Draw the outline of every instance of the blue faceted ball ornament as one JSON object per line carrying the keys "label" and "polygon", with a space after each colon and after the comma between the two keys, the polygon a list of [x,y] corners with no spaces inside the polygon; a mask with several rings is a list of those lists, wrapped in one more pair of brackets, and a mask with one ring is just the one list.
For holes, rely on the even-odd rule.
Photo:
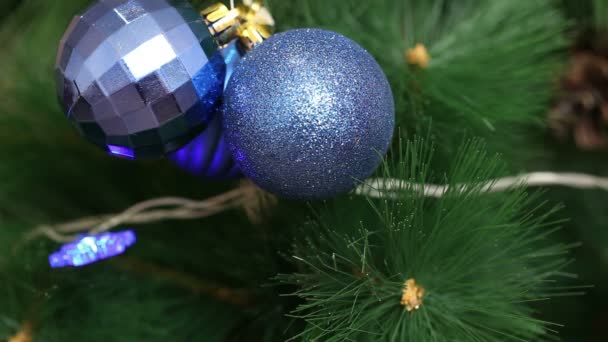
{"label": "blue faceted ball ornament", "polygon": [[395,123],[394,99],[386,77],[374,58],[358,44],[337,33],[316,29],[298,29],[275,35],[248,54],[236,67],[224,95],[223,116],[226,140],[241,171],[255,183],[267,191],[286,198],[304,200],[329,198],[352,190],[358,182],[370,176],[378,166],[391,141]]}
{"label": "blue faceted ball ornament", "polygon": [[186,0],[98,0],[82,14],[73,19],[60,43],[56,65],[59,98],[69,119],[86,139],[113,155],[130,158],[163,156],[183,146],[203,131],[216,113],[223,91],[226,67],[215,41],[202,19]]}
{"label": "blue faceted ball ornament", "polygon": [[[224,138],[222,123],[221,112],[218,111],[211,120],[206,129],[188,144],[170,155],[170,159],[179,167],[189,173],[200,178],[211,179],[229,179],[236,178],[242,175],[240,172],[233,159]],[[242,58],[245,52],[239,48],[237,41],[233,41],[220,51],[226,65],[226,74],[224,84],[225,88],[237,64]]]}

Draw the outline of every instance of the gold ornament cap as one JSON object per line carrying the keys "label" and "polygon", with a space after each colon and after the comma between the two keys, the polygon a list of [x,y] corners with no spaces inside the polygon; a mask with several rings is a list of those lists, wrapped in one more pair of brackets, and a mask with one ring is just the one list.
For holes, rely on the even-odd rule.
{"label": "gold ornament cap", "polygon": [[217,40],[218,44],[222,47],[226,45],[231,41],[236,38],[239,27],[241,23],[240,12],[238,9],[230,9],[225,5],[221,3],[217,3],[208,7],[200,12],[212,36]]}
{"label": "gold ornament cap", "polygon": [[238,6],[229,8],[225,5],[221,3],[214,4],[203,10],[201,14],[211,33],[216,39],[221,47],[225,46],[236,38],[245,50],[250,50],[260,44],[271,36],[275,26],[275,22],[268,9],[263,6],[263,2],[259,0],[242,0]]}

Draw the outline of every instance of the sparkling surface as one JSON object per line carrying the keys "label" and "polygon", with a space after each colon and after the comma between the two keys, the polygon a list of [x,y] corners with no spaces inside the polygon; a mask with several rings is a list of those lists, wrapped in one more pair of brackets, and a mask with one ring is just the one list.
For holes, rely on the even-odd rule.
{"label": "sparkling surface", "polygon": [[[219,111],[213,118],[206,129],[198,136],[188,144],[174,153],[170,155],[170,159],[181,168],[194,175],[205,178],[224,179],[228,179],[237,177],[241,175],[240,171],[234,162],[224,138],[221,118],[221,114]],[[220,51],[226,65],[226,79],[223,86],[226,86],[233,72],[234,68],[241,59],[244,53],[238,48],[236,40]]]}
{"label": "sparkling surface", "polygon": [[[201,132],[217,110],[223,90],[225,63],[200,16],[185,0],[98,0],[81,15],[73,19],[60,43],[56,65],[59,98],[68,116],[83,136],[111,154],[128,158],[157,157],[173,151],[184,145]],[[116,151],[132,151],[129,155]]]}
{"label": "sparkling surface", "polygon": [[224,103],[224,124],[227,141],[242,172],[261,187],[280,196],[295,199],[317,199],[328,198],[351,190],[357,181],[367,178],[376,169],[388,147],[394,130],[394,101],[388,81],[374,58],[356,43],[336,33],[315,29],[300,29],[275,35],[247,55],[237,66],[225,92]]}
{"label": "sparkling surface", "polygon": [[74,242],[63,245],[59,252],[54,253],[49,256],[49,263],[52,268],[73,267],[78,267],[86,265],[124,253],[127,248],[133,245],[136,241],[136,237],[133,231],[129,230],[120,232],[109,232],[94,236],[85,236]]}

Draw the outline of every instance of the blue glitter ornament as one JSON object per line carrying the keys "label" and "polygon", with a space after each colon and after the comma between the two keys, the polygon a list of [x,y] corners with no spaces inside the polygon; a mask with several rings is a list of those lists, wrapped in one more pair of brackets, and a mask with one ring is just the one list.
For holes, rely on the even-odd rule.
{"label": "blue glitter ornament", "polygon": [[347,192],[353,188],[358,180],[363,180],[372,174],[379,164],[390,143],[394,129],[394,100],[389,84],[382,70],[372,56],[355,42],[337,33],[315,29],[298,29],[275,35],[248,54],[237,66],[225,92],[223,109],[225,134],[237,164],[245,175],[262,188],[283,197],[294,199],[323,199]]}
{"label": "blue glitter ornament", "polygon": [[[189,173],[203,178],[224,179],[230,179],[242,175],[234,162],[224,138],[221,117],[221,113],[216,113],[206,129],[198,136],[188,144],[176,152],[170,155],[170,159],[181,168]],[[224,87],[226,87],[235,67],[244,54],[243,50],[239,48],[237,41],[234,41],[220,51],[226,65],[226,75]]]}
{"label": "blue glitter ornament", "polygon": [[63,245],[59,252],[54,253],[49,256],[49,263],[52,268],[74,267],[78,267],[86,265],[124,253],[127,248],[133,245],[136,241],[135,233],[130,230],[119,232],[108,232],[93,236],[85,236],[74,242]]}
{"label": "blue glitter ornament", "polygon": [[202,131],[217,110],[222,93],[225,76],[225,64],[214,39],[202,19],[186,0],[99,0],[91,5],[83,14],[74,18],[61,41],[57,57],[56,68],[59,98],[69,118],[84,137],[111,154],[125,158],[158,157],[182,147]]}

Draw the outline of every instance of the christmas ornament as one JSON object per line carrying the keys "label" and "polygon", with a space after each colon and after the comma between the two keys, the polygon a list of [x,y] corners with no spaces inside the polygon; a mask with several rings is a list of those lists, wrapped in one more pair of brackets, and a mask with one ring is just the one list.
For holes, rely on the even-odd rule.
{"label": "christmas ornament", "polygon": [[108,232],[92,236],[85,236],[74,242],[63,245],[59,252],[54,253],[49,256],[49,263],[52,268],[61,268],[70,266],[74,267],[78,267],[86,265],[124,253],[127,248],[133,245],[136,241],[135,233],[130,230],[119,232]]}
{"label": "christmas ornament", "polygon": [[577,146],[584,150],[608,150],[608,36],[588,34],[583,37],[575,48],[569,68],[561,83],[562,91],[562,96],[550,112],[549,117],[550,126],[557,137],[564,140],[572,137]]}
{"label": "christmas ornament", "polygon": [[[202,12],[205,21],[212,33],[222,41],[230,40],[220,52],[226,66],[224,88],[226,87],[235,67],[240,61],[245,53],[261,43],[270,36],[274,21],[268,11],[257,1],[246,0],[239,6],[230,11],[224,4],[217,4],[209,7]],[[204,131],[187,145],[171,155],[170,159],[181,168],[194,175],[205,178],[228,179],[242,175],[233,160],[225,142],[221,120],[221,113],[217,113]],[[235,21],[239,21],[239,25],[233,25]]]}
{"label": "christmas ornament", "polygon": [[223,110],[226,139],[237,163],[245,175],[265,190],[287,198],[300,199],[316,199],[327,198],[351,190],[357,182],[370,176],[379,164],[390,143],[394,128],[394,101],[388,81],[374,58],[356,43],[336,33],[315,29],[300,29],[275,35],[249,53],[237,66],[225,92]]}
{"label": "christmas ornament", "polygon": [[100,0],[88,8],[82,15],[75,17],[61,41],[56,64],[59,97],[69,118],[85,138],[112,154],[128,158],[145,157],[156,157],[175,150],[187,143],[204,129],[218,105],[225,77],[225,65],[222,57],[217,51],[217,45],[202,19],[185,0]]}
{"label": "christmas ornament", "polygon": [[[240,175],[240,172],[236,166],[225,142],[222,125],[221,113],[217,113],[203,132],[187,145],[176,152],[170,155],[170,159],[181,168],[194,175],[209,178],[229,179]],[[240,48],[236,39],[225,48],[221,50],[226,66],[226,77],[224,86],[225,88],[236,65],[241,59],[244,54],[244,50]]]}

